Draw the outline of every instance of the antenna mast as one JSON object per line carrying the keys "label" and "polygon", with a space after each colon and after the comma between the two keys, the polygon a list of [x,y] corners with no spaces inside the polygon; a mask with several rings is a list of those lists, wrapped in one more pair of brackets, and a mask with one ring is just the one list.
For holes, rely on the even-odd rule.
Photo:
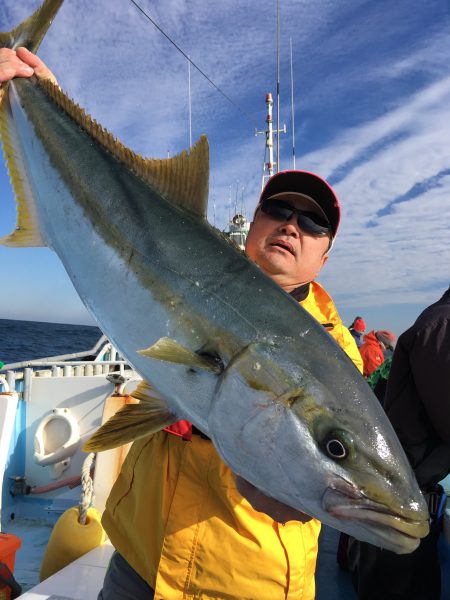
{"label": "antenna mast", "polygon": [[[272,92],[266,93],[267,116],[266,120],[267,126],[266,131],[261,131],[255,130],[255,135],[264,133],[266,137],[265,151],[262,180],[262,189],[265,183],[274,173],[274,167],[276,164],[276,172],[280,171],[280,152],[279,137],[280,133],[286,133],[286,123],[280,130],[280,51],[279,0],[277,0],[277,127],[275,131],[273,129],[273,120],[272,116],[273,106]],[[277,139],[276,162],[274,162],[273,149],[273,136],[276,135]]]}
{"label": "antenna mast", "polygon": [[273,121],[272,114],[273,102],[272,93],[268,92],[266,96],[267,113],[266,122],[267,126],[265,131],[261,131],[255,130],[255,136],[259,134],[265,134],[266,137],[265,148],[261,189],[264,187],[266,180],[272,176],[274,172],[273,145]]}

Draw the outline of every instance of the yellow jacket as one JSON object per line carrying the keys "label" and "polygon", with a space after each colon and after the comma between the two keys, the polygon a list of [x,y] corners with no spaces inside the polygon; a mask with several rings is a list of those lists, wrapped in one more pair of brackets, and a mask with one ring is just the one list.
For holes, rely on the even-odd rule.
{"label": "yellow jacket", "polygon": [[[264,514],[255,511],[236,489],[233,474],[220,458],[211,442],[195,434],[189,442],[163,431],[134,443],[123,465],[120,475],[111,492],[103,518],[103,525],[116,549],[155,591],[155,600],[203,599],[276,600],[312,600],[315,595],[314,575],[318,546],[320,523],[314,519],[304,524],[292,521],[282,526]],[[331,299],[319,284],[313,283],[307,298],[300,304],[326,327],[361,370],[362,362],[353,337],[343,325]]]}

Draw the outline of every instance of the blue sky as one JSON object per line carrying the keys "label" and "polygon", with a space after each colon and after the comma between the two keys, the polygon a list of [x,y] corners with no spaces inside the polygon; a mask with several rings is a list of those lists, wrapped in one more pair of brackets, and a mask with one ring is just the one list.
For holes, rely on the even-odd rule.
{"label": "blue sky", "polygon": [[[440,297],[450,283],[450,75],[448,71],[450,10],[448,2],[432,0],[426,2],[341,0],[280,0],[281,58],[281,124],[286,123],[288,133],[281,137],[281,168],[292,167],[289,43],[291,37],[294,55],[296,167],[317,172],[329,180],[341,200],[343,216],[337,242],[319,279],[332,295],[345,322],[349,323],[356,314],[363,316],[369,328],[390,329],[399,334],[411,324],[422,308]],[[206,132],[211,145],[210,220],[224,229],[238,199],[251,215],[260,190],[265,139],[253,132],[265,127],[265,92],[276,93],[276,1],[139,0],[140,5],[236,104],[224,99],[195,69],[191,69],[193,139]],[[62,87],[100,122],[133,149],[147,156],[162,157],[176,153],[189,146],[188,93],[188,69],[186,60],[128,0],[65,1],[38,53],[56,73]],[[46,249],[0,249],[2,284],[0,317],[74,323],[92,323],[56,256]],[[0,29],[9,30],[39,6],[39,0],[3,0],[0,6]],[[0,237],[15,226],[14,204],[3,164],[0,168]]]}

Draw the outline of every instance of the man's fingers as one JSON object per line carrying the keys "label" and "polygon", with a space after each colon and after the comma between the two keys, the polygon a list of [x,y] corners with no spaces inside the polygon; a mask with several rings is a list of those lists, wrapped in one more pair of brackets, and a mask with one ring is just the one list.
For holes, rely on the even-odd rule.
{"label": "man's fingers", "polygon": [[25,48],[20,46],[16,51],[6,48],[0,49],[0,83],[8,81],[15,77],[29,77],[34,74],[41,79],[48,79],[55,83],[57,83],[54,75],[40,58]]}
{"label": "man's fingers", "polygon": [[34,54],[24,47],[19,47],[16,51],[17,57],[24,62],[33,68],[38,67],[43,64],[41,60],[38,56]]}
{"label": "man's fingers", "polygon": [[48,79],[55,83],[57,83],[55,76],[45,64],[39,57],[23,47],[17,48],[17,57],[22,61],[31,67],[32,67],[36,76],[42,79]]}
{"label": "man's fingers", "polygon": [[14,77],[18,76],[23,77],[30,77],[34,72],[33,68],[18,58],[15,52],[7,48],[2,48],[0,51],[0,82],[8,81]]}

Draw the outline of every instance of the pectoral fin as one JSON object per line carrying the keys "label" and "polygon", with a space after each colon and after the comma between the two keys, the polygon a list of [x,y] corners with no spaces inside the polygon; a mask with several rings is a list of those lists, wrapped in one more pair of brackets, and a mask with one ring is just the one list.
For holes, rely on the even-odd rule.
{"label": "pectoral fin", "polygon": [[183,365],[194,368],[199,368],[217,373],[221,372],[223,367],[218,359],[213,356],[199,354],[191,350],[186,348],[174,340],[166,337],[162,337],[154,344],[150,347],[146,349],[138,351],[139,354],[150,358]]}
{"label": "pectoral fin", "polygon": [[140,404],[128,404],[124,406],[102,426],[98,430],[84,445],[83,450],[87,452],[98,452],[117,447],[156,432],[176,422],[178,418],[170,410],[166,402],[151,389],[147,382],[143,381],[133,393],[133,397],[140,400]]}

